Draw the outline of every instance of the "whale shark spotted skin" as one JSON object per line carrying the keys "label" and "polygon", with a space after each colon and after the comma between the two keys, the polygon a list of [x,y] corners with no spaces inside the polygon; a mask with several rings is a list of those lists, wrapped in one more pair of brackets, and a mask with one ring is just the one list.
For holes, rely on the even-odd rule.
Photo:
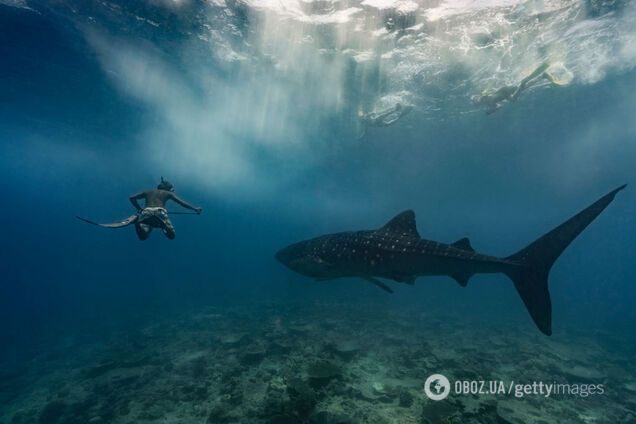
{"label": "whale shark spotted skin", "polygon": [[511,279],[536,325],[544,334],[551,335],[551,302],[548,287],[548,274],[555,261],[565,249],[613,200],[616,194],[627,185],[623,185],[607,194],[588,207],[515,254],[504,258],[478,253],[473,249],[467,237],[450,244],[422,239],[417,231],[414,211],[410,210],[400,213],[378,230],[355,231],[330,234],[292,244],[278,251],[275,256],[283,264],[300,274],[320,280],[326,280],[347,277],[360,277],[388,292],[394,291],[378,277],[408,284],[414,284],[416,278],[422,276],[449,276],[465,287],[471,276],[478,273],[503,273]]}

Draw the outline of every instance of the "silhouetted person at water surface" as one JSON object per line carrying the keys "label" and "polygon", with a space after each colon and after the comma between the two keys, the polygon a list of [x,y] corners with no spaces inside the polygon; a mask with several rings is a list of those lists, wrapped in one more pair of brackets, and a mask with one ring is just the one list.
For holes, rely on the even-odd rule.
{"label": "silhouetted person at water surface", "polygon": [[[144,240],[148,238],[153,228],[160,228],[169,239],[174,239],[176,235],[175,230],[169,218],[165,205],[170,199],[185,208],[192,210],[198,214],[202,213],[202,208],[193,206],[180,198],[175,194],[173,185],[162,177],[157,189],[153,189],[140,192],[130,196],[130,201],[137,211],[138,217],[134,224],[137,235],[140,240]],[[145,208],[141,207],[138,202],[143,198],[145,202]]]}
{"label": "silhouetted person at water surface", "polygon": [[414,108],[410,105],[403,105],[400,103],[396,103],[395,105],[384,110],[376,112],[365,113],[362,111],[357,112],[360,125],[360,128],[358,136],[359,139],[365,135],[367,127],[371,126],[374,127],[383,127],[390,126],[409,113]]}
{"label": "silhouetted person at water surface", "polygon": [[562,85],[547,71],[550,66],[548,62],[544,62],[531,73],[520,81],[522,82],[515,86],[505,86],[495,90],[486,90],[479,96],[473,96],[473,102],[478,105],[482,105],[487,107],[486,114],[490,115],[502,107],[506,101],[511,102],[516,101],[522,91],[526,90],[532,83],[536,83],[540,77],[544,77],[554,85]]}

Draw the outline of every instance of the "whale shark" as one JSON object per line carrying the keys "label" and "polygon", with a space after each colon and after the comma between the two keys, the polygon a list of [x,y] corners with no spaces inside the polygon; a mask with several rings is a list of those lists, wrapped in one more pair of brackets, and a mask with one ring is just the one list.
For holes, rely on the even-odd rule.
{"label": "whale shark", "polygon": [[467,237],[449,244],[423,239],[418,233],[414,211],[410,210],[400,213],[380,228],[374,230],[352,231],[324,235],[287,246],[274,254],[277,260],[295,272],[320,281],[349,277],[359,277],[388,292],[393,292],[390,286],[378,278],[387,279],[406,284],[414,284],[416,278],[422,276],[449,276],[465,287],[472,275],[480,273],[502,273],[510,278],[535,324],[546,335],[552,335],[552,309],[548,283],[548,275],[555,261],[570,244],[613,200],[616,194],[627,186],[622,185],[599,199],[583,210],[519,251],[507,257],[498,257],[476,252]]}

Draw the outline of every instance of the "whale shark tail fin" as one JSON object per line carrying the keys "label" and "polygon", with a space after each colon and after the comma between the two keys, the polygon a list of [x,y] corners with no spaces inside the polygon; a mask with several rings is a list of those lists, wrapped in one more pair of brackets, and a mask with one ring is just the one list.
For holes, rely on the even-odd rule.
{"label": "whale shark tail fin", "polygon": [[505,259],[522,265],[505,272],[513,282],[528,311],[538,328],[546,335],[551,335],[552,331],[551,324],[552,307],[548,286],[548,276],[551,268],[556,260],[575,238],[611,203],[617,193],[627,186],[623,185],[607,194],[565,222],[539,238],[523,249]]}

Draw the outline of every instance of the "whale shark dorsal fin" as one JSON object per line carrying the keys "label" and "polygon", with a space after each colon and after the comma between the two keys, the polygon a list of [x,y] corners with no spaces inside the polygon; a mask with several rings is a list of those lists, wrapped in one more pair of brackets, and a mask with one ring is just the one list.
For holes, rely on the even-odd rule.
{"label": "whale shark dorsal fin", "polygon": [[471,241],[467,238],[463,238],[461,239],[456,241],[451,244],[453,247],[467,251],[474,252],[476,252],[475,251],[471,245],[470,242]]}
{"label": "whale shark dorsal fin", "polygon": [[380,229],[380,231],[385,231],[398,234],[404,234],[409,236],[421,238],[419,234],[416,227],[415,213],[411,210],[407,210],[397,215],[393,218]]}

